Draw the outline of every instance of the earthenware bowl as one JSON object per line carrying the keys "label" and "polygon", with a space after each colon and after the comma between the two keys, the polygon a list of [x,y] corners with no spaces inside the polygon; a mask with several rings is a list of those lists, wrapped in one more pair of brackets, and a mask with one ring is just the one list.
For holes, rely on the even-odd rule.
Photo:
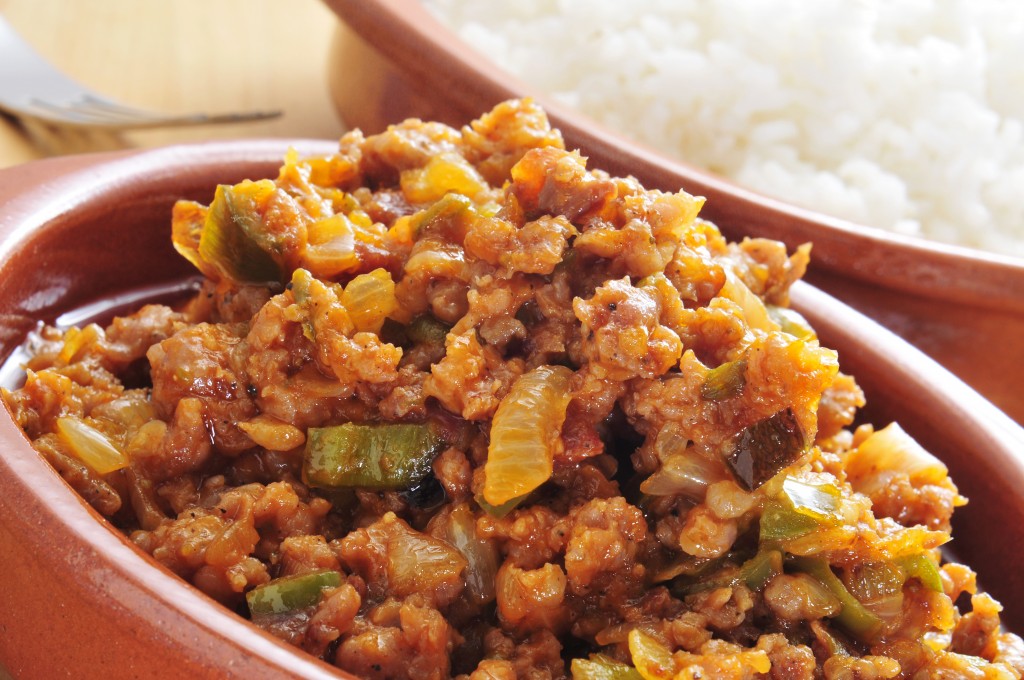
{"label": "earthenware bowl", "polygon": [[[340,673],[274,639],[183,582],[133,546],[78,497],[36,453],[5,409],[0,414],[0,545],[3,604],[0,608],[0,664],[15,677],[35,678],[69,676],[81,679],[154,678],[337,678]],[[170,207],[177,198],[210,201],[215,184],[274,175],[289,143],[269,141],[243,141],[44,161],[0,172],[0,361],[9,358],[35,324],[96,303],[125,302],[140,291],[172,290],[193,272],[171,246],[169,228]],[[1024,540],[1024,432],[989,402],[895,335],[812,286],[800,283],[793,291],[795,304],[815,324],[824,343],[839,350],[842,369],[857,376],[869,399],[868,417],[879,426],[895,419],[946,462],[963,492],[973,500],[955,517],[955,554],[978,569],[982,583],[1007,605],[1006,622],[1017,630],[1024,629],[1024,578],[1017,548]],[[294,142],[302,151],[333,149],[333,143]]]}
{"label": "earthenware bowl", "polygon": [[807,279],[880,322],[921,349],[969,383],[1020,422],[1024,422],[1024,393],[1016,384],[1024,375],[1024,260],[914,239],[851,223],[769,199],[631,141],[565,107],[494,65],[434,18],[418,0],[324,0],[342,20],[329,59],[330,86],[337,109],[346,122],[369,133],[409,116],[463,125],[508,97],[531,96],[543,106],[563,133],[570,148],[579,148],[594,166],[638,177],[647,186],[672,191],[682,188],[709,198],[702,213],[734,240],[746,235],[779,239],[792,247],[812,241],[812,268]]}

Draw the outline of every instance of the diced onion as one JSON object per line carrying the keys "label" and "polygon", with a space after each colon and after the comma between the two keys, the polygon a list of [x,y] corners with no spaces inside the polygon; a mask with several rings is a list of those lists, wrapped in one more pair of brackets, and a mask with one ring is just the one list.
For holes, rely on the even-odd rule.
{"label": "diced onion", "polygon": [[398,303],[395,293],[395,285],[389,272],[381,267],[366,274],[358,275],[347,284],[341,296],[341,302],[346,308],[357,330],[378,333],[383,325],[386,318],[398,309]]}
{"label": "diced onion", "polygon": [[401,173],[400,184],[405,197],[412,203],[426,203],[440,200],[448,191],[472,197],[487,188],[487,184],[472,165],[462,157],[456,154],[442,154],[434,157],[423,167],[406,170]]}
{"label": "diced onion", "polygon": [[764,302],[746,286],[740,278],[730,270],[725,269],[726,282],[720,290],[719,295],[733,301],[742,309],[745,320],[750,328],[766,331],[780,331],[780,326],[771,316]]}
{"label": "diced onion", "polygon": [[893,472],[905,472],[913,485],[940,484],[948,477],[948,468],[902,429],[899,424],[895,422],[869,436],[846,458],[846,471],[848,479],[856,491],[869,493]]}
{"label": "diced onion", "polygon": [[500,559],[496,545],[491,541],[480,536],[476,529],[476,520],[467,503],[462,503],[452,510],[438,532],[440,537],[452,544],[465,558],[467,562],[465,577],[467,595],[477,604],[485,604],[493,601],[495,597],[495,579],[500,563]]}
{"label": "diced onion", "polygon": [[499,405],[492,422],[488,456],[485,466],[484,499],[492,505],[497,506],[532,491],[548,480],[552,473],[554,455],[570,399],[569,380],[573,371],[563,366],[541,366],[517,378],[509,392]]}
{"label": "diced onion", "polygon": [[105,474],[127,467],[129,458],[102,432],[74,416],[62,416],[56,420],[56,428],[60,436],[74,455],[96,473]]}
{"label": "diced onion", "polygon": [[355,249],[355,235],[353,225],[344,214],[337,214],[320,220],[307,227],[307,244],[304,257],[305,264],[316,276],[329,278],[346,271],[354,270],[360,264]]}

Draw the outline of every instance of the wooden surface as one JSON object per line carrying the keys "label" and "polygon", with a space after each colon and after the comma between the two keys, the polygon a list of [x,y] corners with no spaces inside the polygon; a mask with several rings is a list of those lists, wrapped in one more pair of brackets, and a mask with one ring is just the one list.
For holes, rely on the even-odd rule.
{"label": "wooden surface", "polygon": [[[326,74],[328,47],[337,20],[320,0],[102,0],[94,3],[63,0],[0,0],[0,14],[45,58],[94,90],[136,106],[174,112],[282,109],[285,115],[277,119],[243,124],[135,132],[120,139],[91,139],[71,147],[71,151],[102,150],[121,146],[140,147],[222,138],[265,137],[338,138],[344,129],[328,96]],[[0,116],[0,169],[43,156],[10,121]]]}

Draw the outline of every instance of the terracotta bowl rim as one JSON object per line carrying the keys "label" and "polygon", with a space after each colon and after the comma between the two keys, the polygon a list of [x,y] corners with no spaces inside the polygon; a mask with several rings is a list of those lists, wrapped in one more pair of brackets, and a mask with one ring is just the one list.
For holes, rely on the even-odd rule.
{"label": "terracotta bowl rim", "polygon": [[[435,17],[419,0],[323,0],[346,28],[375,49],[413,82],[437,83],[436,90],[443,92],[446,105],[460,108],[469,121],[500,100],[527,96],[545,108],[554,126],[561,129],[570,147],[580,149],[607,170],[614,160],[615,173],[626,174],[620,168],[632,168],[646,186],[674,190],[681,187],[714,200],[716,209],[724,209],[723,196],[748,214],[752,210],[794,225],[807,241],[834,239],[841,250],[843,244],[857,244],[866,254],[876,249],[887,254],[876,261],[870,256],[845,275],[924,297],[1024,312],[1024,298],[1013,291],[1024,287],[1024,258],[909,236],[835,217],[757,193],[720,176],[668,156],[651,147],[629,139],[565,105],[487,60]],[[737,237],[728,224],[718,222],[731,239]],[[767,238],[779,238],[768,232]]]}
{"label": "terracotta bowl rim", "polygon": [[[184,615],[193,634],[213,637],[220,648],[253,656],[260,669],[283,677],[298,674],[310,678],[348,677],[340,671],[293,649],[218,605],[155,562],[102,519],[32,449],[6,409],[0,423],[0,435],[7,442],[20,437],[26,444],[0,457],[0,510],[6,510],[6,521],[19,521],[19,513],[10,507],[7,490],[32,496],[40,517],[59,524],[67,533],[69,542],[103,556],[103,566],[137,589],[147,601]],[[151,189],[188,170],[255,163],[279,163],[288,148],[320,152],[336,149],[336,143],[318,140],[254,140],[249,139],[173,146],[124,154],[104,154],[80,158],[70,171],[57,164],[37,187],[0,206],[0,263],[34,232],[56,218],[133,187]],[[1024,431],[976,392],[902,339],[813,286],[801,282],[793,288],[794,303],[817,325],[849,338],[858,338],[867,357],[889,364],[902,378],[910,395],[916,390],[929,390],[940,396],[937,413],[961,418],[975,435],[1013,467],[1009,472],[1024,479]]]}
{"label": "terracotta bowl rim", "polygon": [[[5,522],[33,521],[58,526],[67,540],[65,560],[76,559],[70,552],[92,555],[108,578],[84,578],[80,588],[108,587],[111,601],[117,601],[117,594],[107,581],[131,586],[149,610],[180,613],[186,625],[174,631],[175,641],[182,634],[202,636],[214,646],[210,660],[223,653],[227,661],[250,668],[241,674],[257,673],[264,677],[353,678],[344,672],[291,647],[218,604],[149,556],[113,527],[65,482],[31,447],[4,404],[0,418],[0,437],[4,442],[23,441],[25,446],[13,447],[0,457],[0,510]],[[310,152],[331,152],[338,145],[322,140],[240,139],[228,141],[175,145],[140,151],[98,153],[53,160],[34,161],[0,172],[0,175],[40,170],[42,177],[36,188],[0,204],[0,269],[4,268],[11,254],[47,224],[77,210],[123,193],[125,189],[152,191],[198,165],[205,169],[262,164],[278,167],[289,147]],[[13,506],[10,498],[21,496],[33,501],[30,506]],[[30,547],[53,550],[53,546],[41,542]],[[211,650],[199,649],[196,653],[210,655]]]}

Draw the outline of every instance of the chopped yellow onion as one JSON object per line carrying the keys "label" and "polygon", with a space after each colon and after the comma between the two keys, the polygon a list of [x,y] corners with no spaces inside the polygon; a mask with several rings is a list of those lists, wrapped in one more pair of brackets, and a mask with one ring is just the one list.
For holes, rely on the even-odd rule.
{"label": "chopped yellow onion", "polygon": [[552,473],[555,450],[560,441],[560,434],[570,399],[569,380],[573,371],[563,366],[541,366],[517,378],[509,392],[499,405],[492,422],[489,447],[485,470],[484,499],[492,505],[498,506],[532,491],[548,480]]}
{"label": "chopped yellow onion", "polygon": [[357,330],[378,333],[387,318],[397,310],[399,305],[395,293],[395,285],[388,271],[378,268],[368,273],[357,276],[346,285],[341,300]]}
{"label": "chopped yellow onion", "polygon": [[55,421],[57,431],[72,453],[97,474],[106,474],[127,467],[129,459],[104,433],[75,416],[62,416]]}
{"label": "chopped yellow onion", "polygon": [[886,427],[871,434],[854,450],[850,453],[846,461],[846,471],[848,479],[856,491],[869,494],[880,484],[884,484],[893,470],[907,473],[913,485],[938,484],[948,478],[948,468],[938,459],[926,450],[895,421]]}
{"label": "chopped yellow onion", "polygon": [[719,292],[719,296],[727,298],[733,301],[742,309],[745,320],[751,328],[766,331],[780,331],[780,326],[772,317],[762,299],[752,292],[740,278],[730,270],[725,269],[726,282]]}

